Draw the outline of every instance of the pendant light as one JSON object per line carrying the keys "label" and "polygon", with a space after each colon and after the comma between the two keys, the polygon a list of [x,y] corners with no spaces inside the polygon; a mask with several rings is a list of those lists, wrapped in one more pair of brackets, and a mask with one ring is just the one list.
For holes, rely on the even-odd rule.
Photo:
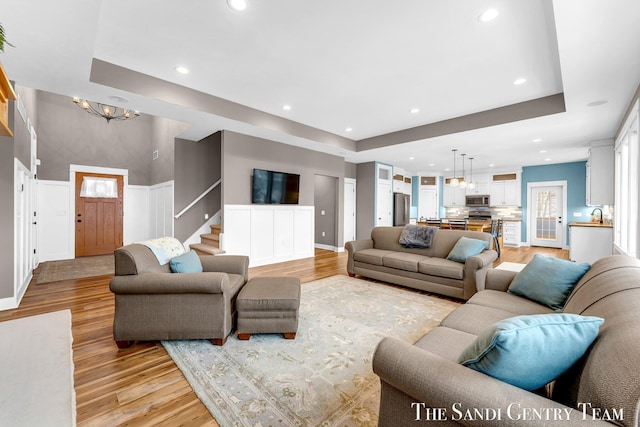
{"label": "pendant light", "polygon": [[457,149],[452,149],[453,155],[453,177],[450,181],[450,185],[455,187],[459,185],[459,181],[457,177],[456,176],[456,169],[455,165],[456,155]]}
{"label": "pendant light", "polygon": [[467,188],[467,183],[465,179],[465,171],[464,162],[466,154],[461,154],[462,158],[463,171],[462,175],[462,179],[459,184],[460,188]]}
{"label": "pendant light", "polygon": [[469,158],[470,162],[470,181],[467,186],[468,189],[474,189],[475,187],[475,183],[474,185],[472,174],[473,171],[472,166],[473,157],[471,157]]}

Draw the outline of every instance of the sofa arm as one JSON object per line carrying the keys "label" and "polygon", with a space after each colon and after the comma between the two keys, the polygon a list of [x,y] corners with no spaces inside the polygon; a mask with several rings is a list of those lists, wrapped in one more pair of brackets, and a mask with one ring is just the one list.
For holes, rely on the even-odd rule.
{"label": "sofa arm", "polygon": [[347,271],[350,274],[354,274],[354,259],[353,257],[354,253],[360,250],[369,249],[373,248],[373,239],[362,239],[360,240],[349,241],[345,244],[345,248],[348,252]]}
{"label": "sofa arm", "polygon": [[485,288],[485,278],[487,271],[493,268],[493,263],[497,258],[497,252],[494,250],[488,249],[477,255],[468,258],[465,263],[463,299],[467,300],[477,292]]}
{"label": "sofa arm", "polygon": [[197,293],[208,294],[223,293],[225,289],[229,286],[229,279],[227,273],[215,272],[203,272],[201,273],[147,273],[138,275],[120,276],[115,276],[110,283],[110,290],[115,294],[176,294]]}
{"label": "sofa arm", "polygon": [[[384,388],[390,386],[396,389],[390,406],[381,401],[380,425],[415,425],[417,415],[424,424],[426,414],[423,408],[443,408],[443,415],[453,424],[475,426],[480,425],[523,426],[523,416],[533,417],[533,410],[541,410],[550,412],[551,421],[543,420],[545,425],[581,425],[585,423],[599,425],[611,425],[603,421],[593,421],[589,415],[583,418],[582,412],[528,391],[516,387],[394,338],[386,337],[378,344],[373,357],[373,370],[381,379]],[[489,419],[494,412],[500,414],[500,420],[478,419],[484,412]],[[531,419],[526,420],[533,425],[540,425],[542,420]],[[471,419],[464,420],[467,409],[470,410]],[[397,422],[399,418],[413,421],[410,423]],[[474,409],[481,410],[480,415],[474,413]],[[390,423],[383,422],[383,420],[397,420]],[[380,399],[386,398],[384,391]]]}
{"label": "sofa arm", "polygon": [[248,279],[249,257],[238,255],[201,255],[200,259],[203,267],[203,271],[208,272],[219,272],[242,275],[244,277],[245,283]]}
{"label": "sofa arm", "polygon": [[505,270],[493,269],[487,272],[485,283],[485,289],[488,289],[502,291],[507,291],[513,279],[518,273],[513,271]]}

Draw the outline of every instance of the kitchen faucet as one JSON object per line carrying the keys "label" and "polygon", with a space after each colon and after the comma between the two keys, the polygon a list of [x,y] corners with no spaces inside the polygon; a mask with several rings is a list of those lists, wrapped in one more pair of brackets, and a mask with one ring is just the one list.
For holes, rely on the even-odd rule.
{"label": "kitchen faucet", "polygon": [[599,222],[601,224],[603,224],[603,212],[601,208],[595,208],[591,213],[592,217],[596,211],[600,211]]}

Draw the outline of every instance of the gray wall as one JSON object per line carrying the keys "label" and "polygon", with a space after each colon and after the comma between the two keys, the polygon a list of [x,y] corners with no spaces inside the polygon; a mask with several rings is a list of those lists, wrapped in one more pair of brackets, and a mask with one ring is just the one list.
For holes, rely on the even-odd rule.
{"label": "gray wall", "polygon": [[[315,175],[314,195],[315,217],[315,243],[332,246],[338,246],[337,238],[338,208],[338,202],[337,197],[339,180],[335,177],[320,175]],[[325,235],[322,236],[323,231]]]}
{"label": "gray wall", "polygon": [[[190,203],[212,184],[221,178],[221,132],[218,132],[198,142],[187,141],[179,139],[175,139],[175,171],[174,204],[176,214]],[[174,223],[174,236],[183,242],[187,239],[201,226],[206,222],[204,218],[205,214],[212,216],[221,209],[221,187],[218,186]]]}
{"label": "gray wall", "polygon": [[347,178],[356,179],[357,177],[357,164],[353,163],[345,162],[345,173],[344,177]]}
{"label": "gray wall", "polygon": [[70,98],[38,90],[37,95],[38,122],[36,128],[38,136],[38,158],[42,159],[38,173],[39,179],[69,181],[69,164],[129,169],[129,185],[150,185],[151,150],[150,150],[153,118],[145,115],[126,121],[114,121],[107,123],[105,119],[90,115],[74,104]]}
{"label": "gray wall", "polygon": [[[151,126],[152,130],[149,149],[146,155],[150,163],[150,185],[160,184],[174,179],[175,159],[175,148],[176,136],[181,134],[189,125],[184,123],[169,119],[158,117],[153,117]],[[153,161],[153,152],[158,149],[158,158]]]}
{"label": "gray wall", "polygon": [[313,206],[315,202],[314,194],[315,174],[337,177],[339,181],[338,190],[338,244],[343,245],[344,179],[344,159],[340,157],[250,136],[223,130],[222,136],[223,204],[237,204],[246,205],[251,204],[251,179],[253,168],[258,168],[300,174],[300,205]]}
{"label": "gray wall", "polygon": [[362,163],[357,165],[357,181],[356,204],[357,208],[356,219],[356,239],[369,239],[371,236],[371,231],[374,226],[376,174],[376,166],[374,161],[367,163]]}

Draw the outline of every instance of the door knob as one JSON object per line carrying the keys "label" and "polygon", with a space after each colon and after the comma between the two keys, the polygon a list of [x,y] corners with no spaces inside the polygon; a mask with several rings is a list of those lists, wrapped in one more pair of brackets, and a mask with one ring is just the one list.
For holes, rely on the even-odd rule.
{"label": "door knob", "polygon": [[77,220],[77,223],[81,223],[82,222],[79,218],[79,220]]}

